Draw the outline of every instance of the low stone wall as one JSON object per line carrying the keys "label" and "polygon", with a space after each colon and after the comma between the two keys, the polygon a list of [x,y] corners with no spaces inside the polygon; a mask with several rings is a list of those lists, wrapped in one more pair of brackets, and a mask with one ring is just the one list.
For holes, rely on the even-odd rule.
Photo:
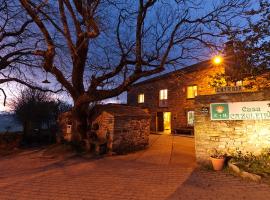
{"label": "low stone wall", "polygon": [[143,149],[147,146],[149,142],[150,126],[150,121],[149,117],[137,117],[139,118],[134,117],[130,118],[124,117],[116,117],[115,122],[113,141],[113,151],[122,154],[120,153],[125,153]]}
{"label": "low stone wall", "polygon": [[195,138],[196,158],[199,163],[205,163],[209,162],[209,151],[214,148],[224,152],[233,153],[238,150],[245,154],[245,153],[250,152],[254,154],[259,154],[264,148],[270,148],[270,120],[265,120],[255,121],[249,120],[227,121],[210,121],[210,113],[205,112],[205,107],[209,110],[210,103],[237,102],[260,101],[270,100],[270,90],[266,90],[261,92],[246,93],[228,94],[221,94],[202,96],[196,97],[195,104]]}

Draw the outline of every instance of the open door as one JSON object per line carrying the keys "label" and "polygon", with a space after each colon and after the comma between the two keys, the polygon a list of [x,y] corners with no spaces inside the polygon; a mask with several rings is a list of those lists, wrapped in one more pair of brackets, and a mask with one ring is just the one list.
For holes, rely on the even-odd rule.
{"label": "open door", "polygon": [[164,131],[169,132],[171,132],[171,112],[165,112],[163,113],[164,125]]}
{"label": "open door", "polygon": [[159,132],[163,132],[170,133],[171,131],[171,112],[157,112],[157,131]]}

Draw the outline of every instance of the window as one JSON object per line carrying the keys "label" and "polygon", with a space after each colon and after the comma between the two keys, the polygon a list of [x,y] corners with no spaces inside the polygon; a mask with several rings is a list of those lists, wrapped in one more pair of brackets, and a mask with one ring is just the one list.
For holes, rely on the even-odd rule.
{"label": "window", "polygon": [[194,126],[194,111],[188,111],[187,114],[187,125],[190,126]]}
{"label": "window", "polygon": [[188,86],[187,89],[187,98],[190,99],[195,98],[197,95],[197,86]]}
{"label": "window", "polygon": [[144,103],[144,94],[142,93],[138,95],[138,103]]}
{"label": "window", "polygon": [[159,100],[167,100],[168,98],[168,90],[166,89],[162,89],[164,90],[160,90],[159,95]]}
{"label": "window", "polygon": [[243,86],[243,81],[241,80],[237,81],[236,82],[236,86]]}

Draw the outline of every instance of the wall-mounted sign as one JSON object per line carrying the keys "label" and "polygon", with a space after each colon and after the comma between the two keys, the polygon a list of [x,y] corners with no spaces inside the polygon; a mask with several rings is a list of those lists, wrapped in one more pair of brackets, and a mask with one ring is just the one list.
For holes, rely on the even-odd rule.
{"label": "wall-mounted sign", "polygon": [[217,94],[220,93],[237,93],[242,91],[243,87],[241,86],[226,86],[224,87],[217,87],[215,90]]}
{"label": "wall-mounted sign", "polygon": [[270,101],[253,101],[251,102],[242,102],[222,103],[214,103],[210,104],[211,120],[266,120],[270,119]]}

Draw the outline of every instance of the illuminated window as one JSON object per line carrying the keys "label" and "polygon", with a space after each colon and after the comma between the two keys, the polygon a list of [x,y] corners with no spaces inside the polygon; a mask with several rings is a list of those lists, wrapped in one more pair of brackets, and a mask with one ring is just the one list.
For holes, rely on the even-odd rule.
{"label": "illuminated window", "polygon": [[197,86],[188,86],[187,89],[187,97],[188,99],[195,98],[197,95]]}
{"label": "illuminated window", "polygon": [[188,111],[187,114],[187,125],[190,126],[194,126],[194,111]]}
{"label": "illuminated window", "polygon": [[236,86],[243,86],[243,81],[241,80],[236,82]]}
{"label": "illuminated window", "polygon": [[138,103],[144,103],[144,94],[142,93],[143,94],[139,94],[138,97]]}
{"label": "illuminated window", "polygon": [[164,90],[160,90],[159,95],[159,99],[162,100],[167,100],[168,98],[168,90],[166,89],[162,89]]}

